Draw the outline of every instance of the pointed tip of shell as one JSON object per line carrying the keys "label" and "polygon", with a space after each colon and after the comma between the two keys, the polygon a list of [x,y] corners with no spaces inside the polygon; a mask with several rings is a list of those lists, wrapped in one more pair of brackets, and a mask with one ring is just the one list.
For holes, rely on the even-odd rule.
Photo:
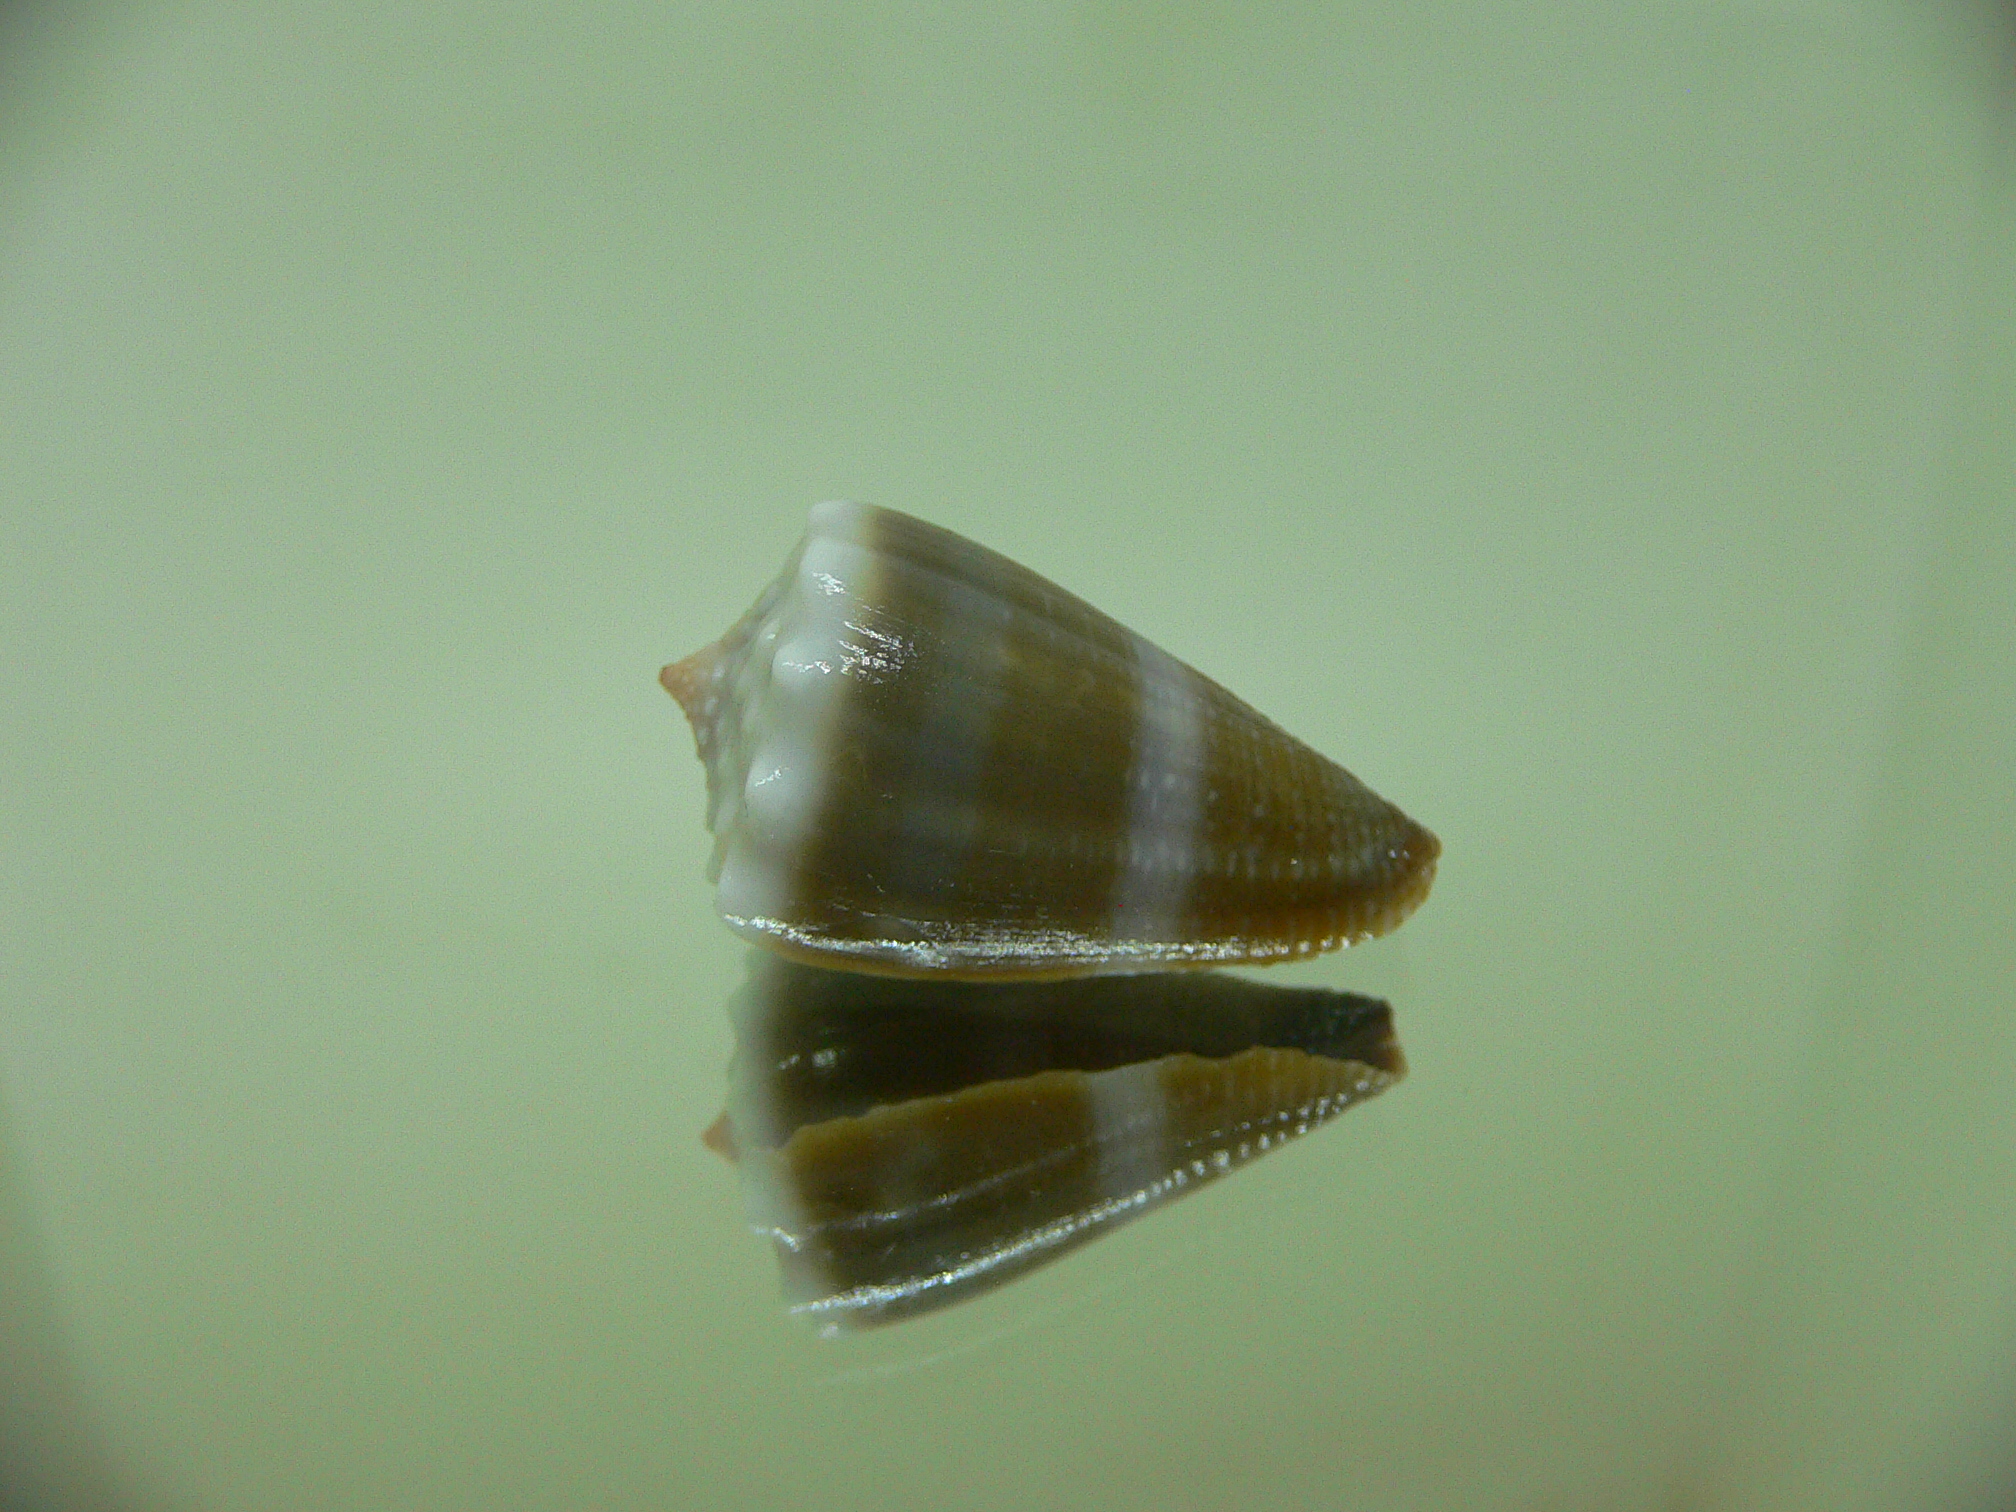
{"label": "pointed tip of shell", "polygon": [[664,667],[659,674],[659,682],[679,704],[689,722],[697,726],[701,723],[720,654],[718,642]]}
{"label": "pointed tip of shell", "polygon": [[730,1114],[725,1110],[699,1135],[703,1146],[731,1163],[739,1162],[739,1149],[734,1135]]}

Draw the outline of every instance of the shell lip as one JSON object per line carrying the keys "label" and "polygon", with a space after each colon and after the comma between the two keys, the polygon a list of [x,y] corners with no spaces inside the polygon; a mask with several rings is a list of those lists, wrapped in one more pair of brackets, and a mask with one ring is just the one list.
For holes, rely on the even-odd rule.
{"label": "shell lip", "polygon": [[771,917],[738,915],[722,910],[719,916],[731,930],[781,958],[805,966],[890,978],[968,982],[1057,982],[1090,977],[1195,974],[1231,966],[1269,966],[1356,944],[1369,934],[1335,934],[1309,940],[1253,940],[1234,938],[1188,941],[1119,941],[1063,930],[988,933],[984,943],[945,932],[936,938],[845,937],[808,929]]}

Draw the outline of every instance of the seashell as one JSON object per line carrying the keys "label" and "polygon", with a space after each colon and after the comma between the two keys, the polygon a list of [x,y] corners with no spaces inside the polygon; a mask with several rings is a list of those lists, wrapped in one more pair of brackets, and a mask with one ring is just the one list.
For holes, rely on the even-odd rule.
{"label": "seashell", "polygon": [[759,956],[732,1009],[737,1040],[728,1111],[705,1140],[739,1162],[752,1226],[772,1234],[791,1310],[837,1330],[889,1322],[981,1294],[1243,1164],[1393,1084],[1405,1071],[1386,1003],[1323,989],[1272,987],[1209,971],[998,984],[866,976]]}
{"label": "seashell", "polygon": [[1220,687],[1047,580],[962,537],[896,512],[852,503],[819,504],[782,573],[720,642],[664,669],[660,679],[687,712],[707,774],[718,911],[744,937],[813,963],[894,974],[1033,977],[1276,961],[1334,948],[1393,928],[1427,895],[1440,845],[1430,832]]}

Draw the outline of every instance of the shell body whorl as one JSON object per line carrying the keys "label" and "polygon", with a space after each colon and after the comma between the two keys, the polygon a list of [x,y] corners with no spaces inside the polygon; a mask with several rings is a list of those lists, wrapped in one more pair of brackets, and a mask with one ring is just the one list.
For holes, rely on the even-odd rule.
{"label": "shell body whorl", "polygon": [[707,774],[718,908],[731,927],[761,944],[814,963],[903,975],[1039,977],[1273,961],[1316,953],[1391,929],[1427,895],[1440,845],[1429,831],[1211,681],[1045,579],[959,536],[890,510],[840,503],[819,505],[784,570],[721,641],[664,670],[661,679],[689,717]]}

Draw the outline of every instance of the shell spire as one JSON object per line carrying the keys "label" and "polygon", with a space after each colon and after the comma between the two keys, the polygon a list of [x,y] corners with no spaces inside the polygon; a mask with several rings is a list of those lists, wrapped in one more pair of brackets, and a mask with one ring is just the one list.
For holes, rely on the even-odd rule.
{"label": "shell spire", "polygon": [[1429,892],[1440,844],[1428,830],[1210,680],[1044,578],[962,537],[889,509],[831,502],[813,508],[806,534],[779,576],[719,642],[664,669],[660,679],[688,715],[707,774],[718,910],[733,929],[758,943],[811,963],[899,975],[1028,978],[1278,961],[1336,948],[1395,928]]}

